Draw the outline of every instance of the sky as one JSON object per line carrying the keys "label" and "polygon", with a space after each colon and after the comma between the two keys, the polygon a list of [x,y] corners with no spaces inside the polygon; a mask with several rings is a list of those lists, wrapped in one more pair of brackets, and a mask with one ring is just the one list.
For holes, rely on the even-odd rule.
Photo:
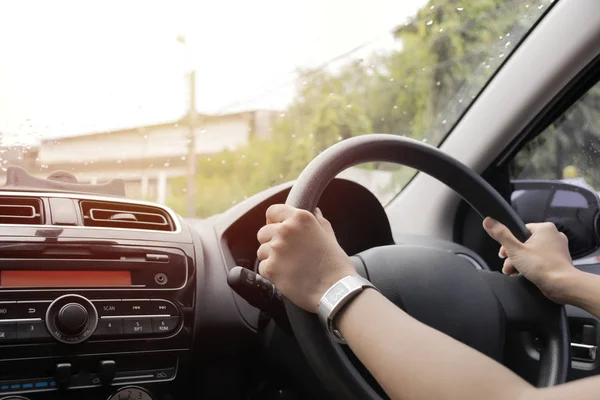
{"label": "sky", "polygon": [[[399,46],[389,33],[392,28],[404,22],[425,4],[427,0],[259,0],[83,1],[5,0],[0,3],[0,130],[4,144],[34,143],[41,138],[67,136],[174,121],[184,114],[188,106],[187,72],[193,67],[196,72],[197,111],[205,113],[222,113],[255,108],[284,109],[294,95],[294,72],[299,67],[316,67],[341,54],[368,43],[350,58],[364,57],[373,52],[384,52]],[[178,42],[178,36],[185,37],[185,46]]]}

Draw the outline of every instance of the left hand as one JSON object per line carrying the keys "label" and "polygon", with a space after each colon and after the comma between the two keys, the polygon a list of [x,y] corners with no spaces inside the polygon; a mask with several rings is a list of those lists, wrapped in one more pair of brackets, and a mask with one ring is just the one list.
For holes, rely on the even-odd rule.
{"label": "left hand", "polygon": [[331,225],[317,208],[315,214],[286,205],[272,205],[266,212],[267,224],[258,231],[257,237],[261,245],[257,252],[258,259],[261,260],[258,270],[259,274],[270,280],[286,297],[299,307],[311,312],[317,312],[318,304],[322,296],[332,285],[345,276],[357,274],[351,261],[338,243]]}

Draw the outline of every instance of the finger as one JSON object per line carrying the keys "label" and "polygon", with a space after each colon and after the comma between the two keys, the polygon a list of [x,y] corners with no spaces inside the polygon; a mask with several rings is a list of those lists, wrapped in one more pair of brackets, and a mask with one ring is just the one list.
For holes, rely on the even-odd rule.
{"label": "finger", "polygon": [[506,275],[511,275],[518,274],[518,271],[514,266],[512,262],[508,257],[504,262],[502,270],[502,273]]}
{"label": "finger", "polygon": [[268,260],[264,260],[259,263],[258,270],[259,275],[263,276],[264,278],[269,279],[270,277],[270,271],[269,264]]}
{"label": "finger", "polygon": [[257,237],[258,241],[262,244],[270,241],[277,232],[278,227],[279,229],[280,223],[273,223],[263,226],[257,233]]}
{"label": "finger", "polygon": [[502,259],[506,259],[507,257],[506,249],[502,246],[501,246],[498,253],[498,257]]}
{"label": "finger", "polygon": [[556,231],[558,230],[555,224],[551,222],[544,222],[542,223],[531,223],[526,225],[526,226],[530,233],[534,234],[535,233],[541,230],[547,230]]}
{"label": "finger", "polygon": [[261,245],[257,251],[257,258],[262,261],[268,259],[269,255],[270,255],[271,249],[270,243],[265,243]]}
{"label": "finger", "polygon": [[266,218],[267,224],[273,223],[282,222],[289,217],[294,213],[296,209],[290,206],[282,204],[276,204],[270,206],[267,210],[266,214]]}
{"label": "finger", "polygon": [[334,234],[334,231],[331,224],[323,215],[320,209],[317,207],[315,210],[315,215],[320,225],[328,232]]}
{"label": "finger", "polygon": [[509,250],[514,247],[519,246],[521,243],[510,231],[506,226],[499,222],[489,217],[486,217],[483,222],[483,226],[486,231],[492,238],[498,242],[504,247]]}

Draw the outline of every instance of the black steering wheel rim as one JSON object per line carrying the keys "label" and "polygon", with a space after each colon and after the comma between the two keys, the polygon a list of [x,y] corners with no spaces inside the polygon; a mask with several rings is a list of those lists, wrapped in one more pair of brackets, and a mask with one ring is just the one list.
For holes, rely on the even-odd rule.
{"label": "black steering wheel rim", "polygon": [[[306,210],[314,210],[325,188],[340,172],[354,165],[369,162],[389,162],[407,166],[430,175],[453,189],[482,216],[490,216],[505,224],[520,241],[528,239],[529,232],[518,215],[493,187],[469,168],[436,148],[421,142],[400,136],[383,134],[371,134],[347,139],[327,149],[314,159],[301,174],[289,193],[286,204]],[[287,300],[285,306],[294,333],[307,360],[333,394],[349,399],[381,399],[380,395],[372,388],[351,363],[340,346],[327,338],[316,316],[301,309]],[[540,358],[540,373],[539,386],[551,386],[565,382],[570,362],[568,355],[568,329],[565,334],[566,318],[563,306],[559,331],[549,342]]]}

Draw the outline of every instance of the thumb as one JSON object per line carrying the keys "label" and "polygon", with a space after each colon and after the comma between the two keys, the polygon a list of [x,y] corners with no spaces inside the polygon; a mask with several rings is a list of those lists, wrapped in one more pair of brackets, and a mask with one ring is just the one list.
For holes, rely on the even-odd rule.
{"label": "thumb", "polygon": [[521,243],[512,233],[506,226],[499,222],[489,217],[486,217],[483,222],[483,226],[487,233],[491,237],[498,242],[508,251],[512,250],[516,246],[520,245]]}

